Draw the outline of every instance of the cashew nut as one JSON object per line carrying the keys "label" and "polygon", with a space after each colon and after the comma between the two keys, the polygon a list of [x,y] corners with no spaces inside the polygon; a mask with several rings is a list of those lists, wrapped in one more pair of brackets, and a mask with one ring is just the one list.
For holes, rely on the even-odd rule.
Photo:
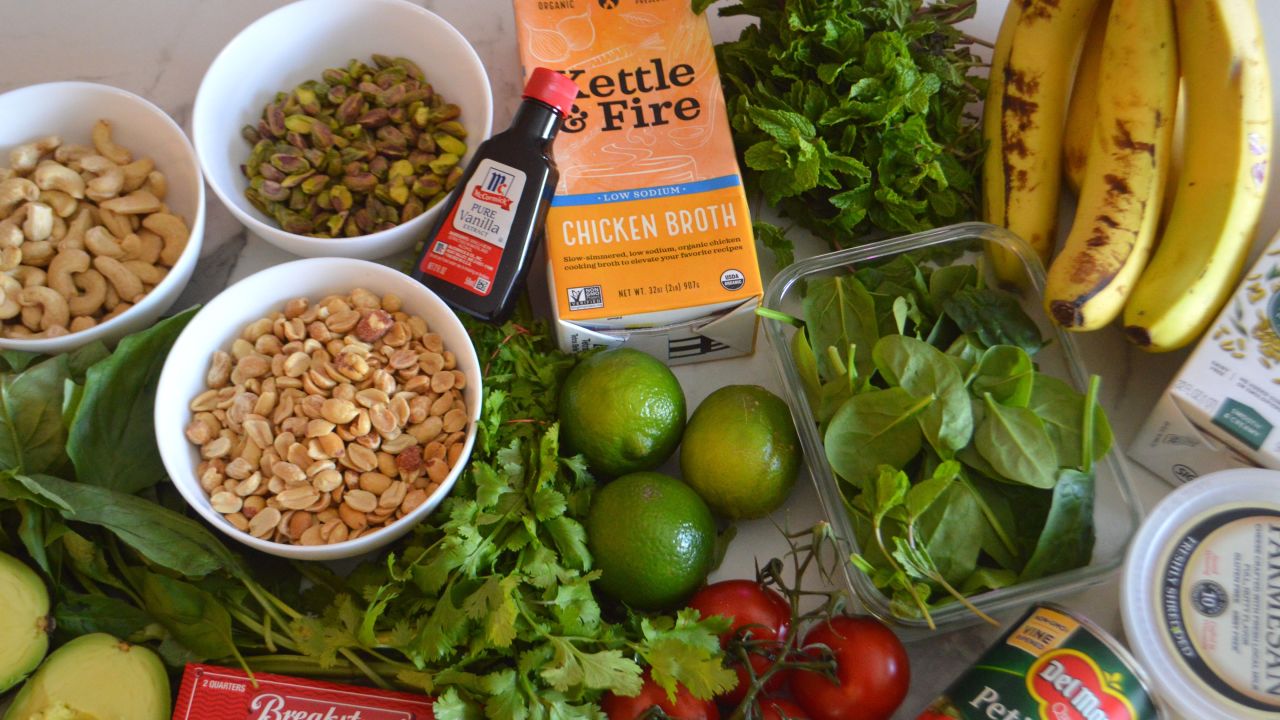
{"label": "cashew nut", "polygon": [[24,326],[20,325],[14,326],[6,326],[4,331],[5,337],[12,338],[27,339],[37,337],[37,334],[28,329]]}
{"label": "cashew nut", "polygon": [[84,205],[77,212],[69,224],[67,232],[63,239],[58,244],[58,250],[75,249],[84,249],[84,237],[88,229],[96,224],[95,209],[90,205]]}
{"label": "cashew nut", "polygon": [[43,267],[47,265],[55,254],[55,249],[53,243],[49,241],[37,241],[33,242],[25,242],[21,247],[23,255],[23,262],[28,265]]}
{"label": "cashew nut", "polygon": [[104,301],[104,308],[109,311],[111,311],[121,304],[119,296],[114,287],[108,284]]}
{"label": "cashew nut", "polygon": [[164,268],[152,264],[137,260],[127,260],[122,263],[128,270],[139,278],[144,284],[154,286],[160,283],[165,277],[168,271]]}
{"label": "cashew nut", "polygon": [[60,326],[64,328],[69,324],[70,314],[67,301],[61,294],[49,287],[28,287],[21,290],[18,295],[19,304],[25,308],[39,308],[40,312],[38,323],[38,330],[46,331],[55,326]]}
{"label": "cashew nut", "polygon": [[27,205],[27,216],[22,226],[25,237],[30,241],[37,242],[48,240],[52,234],[54,213],[51,207],[43,203],[32,202]]}
{"label": "cashew nut", "polygon": [[71,333],[79,332],[96,326],[97,322],[92,317],[84,316],[83,315],[74,317],[70,324],[69,329]]}
{"label": "cashew nut", "polygon": [[142,226],[160,236],[163,240],[164,246],[160,256],[160,263],[171,267],[176,264],[187,244],[190,232],[181,217],[167,213],[156,213],[143,218]]}
{"label": "cashew nut", "polygon": [[22,260],[22,250],[18,247],[5,247],[0,250],[0,271],[8,272],[18,268]]}
{"label": "cashew nut", "polygon": [[54,151],[54,158],[57,162],[65,164],[77,163],[83,158],[89,155],[96,154],[94,149],[85,145],[75,144],[62,144]]}
{"label": "cashew nut", "polygon": [[124,178],[123,172],[118,166],[112,166],[87,183],[85,195],[90,199],[100,202],[116,197],[122,191]]}
{"label": "cashew nut", "polygon": [[117,238],[124,238],[134,230],[132,220],[129,216],[122,215],[100,207],[98,209],[100,223]]}
{"label": "cashew nut", "polygon": [[79,199],[84,198],[85,183],[82,177],[73,170],[57,162],[45,160],[39,163],[33,175],[33,180],[41,190],[58,190],[64,192],[74,198]]}
{"label": "cashew nut", "polygon": [[0,274],[0,319],[7,320],[17,316],[21,310],[18,300],[18,295],[23,288],[17,279],[7,274]]}
{"label": "cashew nut", "polygon": [[23,232],[19,221],[12,216],[0,222],[0,248],[15,247],[19,247],[25,240]]}
{"label": "cashew nut", "polygon": [[154,170],[154,163],[151,158],[144,157],[122,167],[122,171],[124,176],[124,182],[123,189],[127,192],[131,192],[139,189],[148,180],[148,174]]}
{"label": "cashew nut", "polygon": [[0,182],[4,181],[16,176],[16,171],[13,170],[7,167],[0,167]]}
{"label": "cashew nut", "polygon": [[153,171],[148,174],[147,180],[142,189],[148,190],[159,199],[164,200],[167,194],[168,186],[166,175],[158,171]]}
{"label": "cashew nut", "polygon": [[112,257],[104,256],[98,256],[93,259],[93,265],[108,281],[116,291],[120,299],[126,302],[136,302],[144,292],[143,284],[140,278],[134,274],[119,261]]}
{"label": "cashew nut", "polygon": [[55,213],[52,217],[52,228],[49,239],[55,243],[60,242],[65,236],[68,230],[68,225],[66,221]]}
{"label": "cashew nut", "polygon": [[120,214],[130,215],[156,213],[162,209],[162,203],[156,196],[144,190],[135,190],[127,195],[104,201],[100,203],[100,208]]}
{"label": "cashew nut", "polygon": [[62,143],[59,136],[47,136],[12,149],[9,156],[11,168],[20,173],[27,173],[35,169],[38,161],[41,156],[56,149]]}
{"label": "cashew nut", "polygon": [[120,244],[109,230],[101,226],[96,226],[89,229],[84,236],[84,247],[97,256],[104,256],[114,258],[121,258],[125,254]]}
{"label": "cashew nut", "polygon": [[120,241],[120,246],[124,253],[124,259],[141,261],[153,265],[159,260],[163,244],[163,240],[159,236],[147,229],[142,229],[135,233],[131,233]]}
{"label": "cashew nut", "polygon": [[50,263],[47,270],[47,285],[65,297],[70,298],[77,294],[72,274],[85,272],[90,268],[91,259],[88,253],[82,250],[62,250]]}
{"label": "cashew nut", "polygon": [[0,183],[0,219],[7,217],[13,213],[17,207],[23,203],[37,200],[39,196],[39,189],[35,183],[25,178],[13,177]]}
{"label": "cashew nut", "polygon": [[132,156],[128,150],[118,145],[113,141],[111,124],[104,119],[100,119],[94,124],[91,134],[93,144],[98,153],[110,159],[118,165],[125,165],[131,162]]}
{"label": "cashew nut", "polygon": [[103,305],[105,301],[108,284],[105,278],[97,271],[93,269],[89,269],[84,272],[74,274],[74,283],[77,289],[83,290],[83,294],[68,296],[68,305],[73,316],[83,316],[95,314]]}
{"label": "cashew nut", "polygon": [[102,317],[102,322],[115,318],[133,307],[133,304],[126,302],[121,302]]}
{"label": "cashew nut", "polygon": [[79,206],[78,200],[65,192],[57,190],[45,190],[40,193],[39,201],[51,206],[57,215],[62,218],[66,218],[72,216],[77,210]]}
{"label": "cashew nut", "polygon": [[26,265],[20,265],[9,274],[19,281],[24,288],[29,287],[46,285],[47,273],[43,270],[39,268]]}

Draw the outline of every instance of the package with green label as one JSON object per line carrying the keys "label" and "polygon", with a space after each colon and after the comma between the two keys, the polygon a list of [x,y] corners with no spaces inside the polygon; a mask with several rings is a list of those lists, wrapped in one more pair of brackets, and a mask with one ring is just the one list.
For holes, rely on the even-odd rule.
{"label": "package with green label", "polygon": [[1234,295],[1170,384],[1130,447],[1129,456],[1176,485],[1212,471],[1251,466],[1280,469],[1280,235],[1271,242],[1245,276]]}

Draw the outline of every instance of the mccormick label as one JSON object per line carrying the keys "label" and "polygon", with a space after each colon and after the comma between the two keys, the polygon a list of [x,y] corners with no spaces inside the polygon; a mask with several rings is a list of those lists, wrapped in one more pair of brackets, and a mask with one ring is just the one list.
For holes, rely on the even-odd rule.
{"label": "mccormick label", "polygon": [[561,177],[546,218],[545,232],[553,310],[561,348],[576,351],[599,345],[629,344],[672,364],[753,352],[755,322],[752,312],[762,293],[751,220],[737,163],[707,20],[692,12],[689,0],[514,0],[520,49],[526,71],[541,65],[563,72],[581,88],[573,109],[565,118],[554,150]]}
{"label": "mccormick label", "polygon": [[515,212],[524,189],[526,174],[520,169],[486,158],[480,164],[460,196],[452,215],[432,241],[430,249],[423,257],[421,269],[425,274],[439,278],[484,297],[489,294],[515,218]]}
{"label": "mccormick label", "polygon": [[1100,629],[1060,608],[1048,604],[1035,606],[916,720],[1156,720],[1158,713],[1128,654]]}
{"label": "mccormick label", "polygon": [[1166,629],[1164,639],[1169,649],[1191,670],[1205,695],[1215,694],[1237,705],[1240,717],[1280,712],[1280,511],[1256,507],[1239,507],[1205,517],[1182,535],[1162,563],[1158,577],[1157,607],[1151,608]]}
{"label": "mccormick label", "polygon": [[420,695],[364,688],[255,672],[253,681],[241,670],[199,664],[190,664],[186,667],[172,720],[434,720],[431,699]]}

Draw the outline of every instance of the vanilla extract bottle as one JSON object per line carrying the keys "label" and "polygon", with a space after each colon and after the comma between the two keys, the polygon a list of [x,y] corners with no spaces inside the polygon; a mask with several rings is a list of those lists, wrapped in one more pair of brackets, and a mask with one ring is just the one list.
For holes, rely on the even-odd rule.
{"label": "vanilla extract bottle", "polygon": [[428,235],[411,275],[456,309],[486,321],[499,323],[512,313],[528,275],[559,175],[552,154],[552,145],[563,118],[572,108],[579,91],[572,79],[546,68],[535,68],[523,91],[523,99],[508,129],[481,143]]}

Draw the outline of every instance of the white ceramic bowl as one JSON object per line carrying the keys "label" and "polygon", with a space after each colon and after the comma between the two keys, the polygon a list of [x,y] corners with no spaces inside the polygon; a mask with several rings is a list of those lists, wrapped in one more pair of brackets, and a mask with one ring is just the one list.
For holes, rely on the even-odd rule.
{"label": "white ceramic bowl", "polygon": [[252,147],[241,135],[242,126],[255,125],[277,92],[287,92],[306,80],[318,80],[326,68],[345,66],[353,57],[369,64],[373,53],[407,57],[417,63],[436,92],[462,109],[459,120],[467,128],[468,161],[475,148],[491,134],[492,99],[489,81],[480,58],[461,33],[434,13],[402,0],[302,0],[271,12],[247,27],[225,47],[208,69],[196,96],[192,123],[194,143],[206,176],[214,192],[250,232],[291,253],[307,257],[334,256],[374,259],[407,249],[425,235],[443,203],[395,228],[353,238],[316,238],[284,232],[273,219],[254,208],[243,195],[249,182],[240,169]]}
{"label": "white ceramic bowl", "polygon": [[[389,267],[362,260],[338,258],[316,258],[290,262],[263,270],[226,289],[200,310],[175,342],[160,375],[154,417],[158,446],[167,471],[184,499],[208,522],[233,539],[255,549],[278,556],[309,560],[329,560],[356,556],[379,548],[403,535],[435,509],[452,488],[465,465],[474,444],[482,399],[481,370],[472,341],[458,318],[438,296],[403,273]],[[390,526],[364,536],[338,544],[318,546],[287,545],[259,539],[237,529],[213,509],[194,472],[200,460],[198,450],[184,435],[191,418],[189,402],[206,389],[205,377],[214,351],[227,350],[248,324],[282,308],[289,299],[303,296],[315,301],[330,293],[346,293],[358,286],[380,294],[394,293],[402,299],[404,312],[423,317],[456,356],[457,367],[465,373],[468,381],[464,393],[470,419],[462,455],[442,484],[420,507]]]}
{"label": "white ceramic bowl", "polygon": [[44,339],[0,339],[0,348],[41,353],[65,352],[96,340],[112,344],[124,336],[152,325],[178,298],[188,282],[199,257],[204,232],[205,216],[204,185],[193,148],[181,128],[161,109],[135,94],[109,86],[84,82],[51,82],[17,89],[0,95],[0,165],[8,166],[8,150],[18,145],[49,134],[60,135],[64,143],[89,144],[92,125],[99,118],[110,121],[114,139],[137,157],[150,156],[157,168],[166,175],[169,187],[165,202],[186,221],[191,232],[187,247],[167,276],[142,301],[117,317],[89,329],[61,337]]}

